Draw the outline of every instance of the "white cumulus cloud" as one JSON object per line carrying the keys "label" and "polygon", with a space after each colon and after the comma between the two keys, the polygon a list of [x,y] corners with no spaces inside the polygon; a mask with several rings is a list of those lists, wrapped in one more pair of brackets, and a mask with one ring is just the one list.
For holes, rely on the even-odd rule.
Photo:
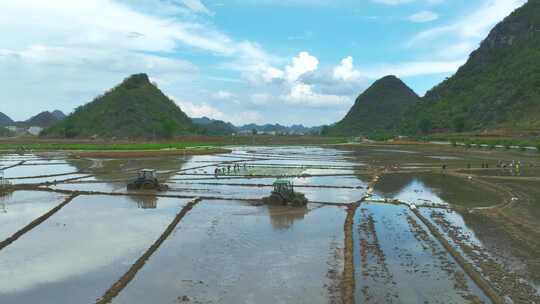
{"label": "white cumulus cloud", "polygon": [[222,90],[221,90],[212,94],[212,97],[219,100],[229,100],[236,97],[237,96],[233,93],[228,91]]}
{"label": "white cumulus cloud", "polygon": [[354,69],[353,63],[353,59],[350,55],[342,60],[340,65],[334,68],[333,75],[334,79],[339,80],[348,81],[352,81],[357,80],[361,77],[361,73],[357,70]]}
{"label": "white cumulus cloud", "polygon": [[317,70],[319,64],[319,60],[305,51],[299,53],[296,57],[293,58],[293,64],[285,67],[286,77],[287,81],[293,82],[297,81],[301,76],[309,72],[313,72],[313,71]]}
{"label": "white cumulus cloud", "polygon": [[333,106],[347,104],[351,103],[351,99],[349,97],[345,96],[326,94],[321,94],[313,91],[313,86],[308,84],[300,83],[295,83],[291,88],[290,92],[286,95],[282,96],[281,99],[289,103],[296,104],[301,104],[307,106],[321,107],[322,106]]}

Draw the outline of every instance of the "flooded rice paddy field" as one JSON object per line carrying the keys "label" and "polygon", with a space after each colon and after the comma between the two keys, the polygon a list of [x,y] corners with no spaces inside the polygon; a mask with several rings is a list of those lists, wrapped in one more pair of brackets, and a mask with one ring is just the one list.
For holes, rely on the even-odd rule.
{"label": "flooded rice paddy field", "polygon": [[[448,147],[364,146],[337,147],[232,147],[230,154],[130,159],[73,158],[63,153],[0,155],[0,164],[5,180],[11,184],[0,197],[0,303],[446,303],[540,303],[540,169],[537,155],[490,151],[467,151]],[[261,204],[261,198],[270,194],[277,178],[289,179],[298,192],[304,193],[310,202],[306,207],[269,206]],[[168,185],[168,190],[161,192],[127,191],[126,184],[143,168],[156,169],[162,182]],[[499,165],[521,162],[520,168]]]}

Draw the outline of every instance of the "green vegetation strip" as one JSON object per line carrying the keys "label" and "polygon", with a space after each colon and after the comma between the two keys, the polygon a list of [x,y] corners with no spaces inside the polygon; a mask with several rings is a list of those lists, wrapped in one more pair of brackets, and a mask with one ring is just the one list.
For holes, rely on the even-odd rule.
{"label": "green vegetation strip", "polygon": [[52,209],[46,213],[36,219],[14,234],[10,237],[0,243],[0,251],[17,240],[23,235],[39,225],[45,221],[65,206],[78,196],[79,194],[75,192],[70,197],[66,198],[63,202]]}
{"label": "green vegetation strip", "polygon": [[101,298],[96,301],[96,304],[101,304],[110,303],[132,280],[138,272],[145,264],[148,260],[158,249],[161,245],[172,233],[176,227],[188,212],[200,202],[201,198],[196,198],[185,206],[176,216],[164,232],[159,238],[131,267],[120,279],[109,288]]}
{"label": "green vegetation strip", "polygon": [[463,269],[476,284],[488,297],[493,303],[498,304],[503,304],[506,302],[504,300],[495,290],[470,263],[466,261],[464,257],[459,253],[454,248],[439,231],[436,227],[419,212],[418,209],[412,209],[413,212],[427,227],[430,230],[431,234],[435,236],[443,246]]}
{"label": "green vegetation strip", "polygon": [[445,141],[450,142],[454,146],[475,147],[482,147],[490,149],[501,148],[509,149],[512,147],[518,147],[521,149],[526,149],[530,147],[533,147],[540,151],[540,140],[535,137],[522,138],[510,137],[469,136],[459,135],[446,135],[441,136],[428,136],[415,138],[418,140],[423,141]]}
{"label": "green vegetation strip", "polygon": [[14,150],[22,148],[26,150],[45,151],[139,151],[172,150],[195,149],[209,149],[225,145],[220,143],[214,144],[194,142],[181,142],[179,143],[139,143],[113,144],[71,143],[41,143],[19,144],[12,143],[0,144],[0,150]]}

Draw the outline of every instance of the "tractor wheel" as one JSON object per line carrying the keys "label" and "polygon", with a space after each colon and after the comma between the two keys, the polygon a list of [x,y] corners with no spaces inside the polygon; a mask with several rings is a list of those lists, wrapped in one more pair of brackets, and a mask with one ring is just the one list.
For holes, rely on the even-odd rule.
{"label": "tractor wheel", "polygon": [[263,198],[263,202],[264,204],[273,205],[277,205],[282,204],[282,200],[280,196],[279,196],[274,193],[273,192],[270,196],[266,197]]}

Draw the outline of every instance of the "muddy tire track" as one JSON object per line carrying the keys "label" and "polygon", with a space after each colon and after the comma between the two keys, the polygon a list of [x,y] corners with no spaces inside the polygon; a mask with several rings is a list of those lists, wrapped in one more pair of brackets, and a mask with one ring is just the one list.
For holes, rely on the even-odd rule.
{"label": "muddy tire track", "polygon": [[64,201],[41,216],[37,218],[27,225],[2,242],[0,242],[0,251],[6,247],[14,242],[26,233],[30,231],[45,221],[68,204],[80,194],[75,192],[70,195],[72,196],[67,197]]}
{"label": "muddy tire track", "polygon": [[103,296],[96,301],[96,304],[102,304],[109,303],[129,284],[150,258],[173,232],[177,226],[190,210],[194,208],[201,200],[200,198],[196,198],[185,206],[176,216],[163,233],[149,248],[130,268],[126,273],[105,292]]}

